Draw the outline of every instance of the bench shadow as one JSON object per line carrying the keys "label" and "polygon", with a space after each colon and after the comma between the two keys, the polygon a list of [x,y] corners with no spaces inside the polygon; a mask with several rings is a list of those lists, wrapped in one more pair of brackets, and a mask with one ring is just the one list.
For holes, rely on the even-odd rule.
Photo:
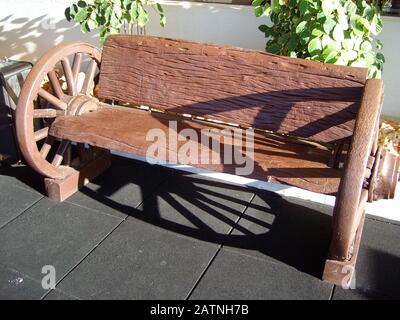
{"label": "bench shadow", "polygon": [[[312,204],[308,202],[305,207],[298,200],[294,201],[271,192],[230,184],[183,171],[143,163],[139,161],[114,157],[113,165],[86,187],[82,188],[80,192],[92,199],[108,207],[128,215],[135,220],[147,223],[171,232],[209,243],[220,244],[227,248],[270,261],[280,262],[316,277],[321,277],[330,239],[331,217],[331,208],[321,206],[322,210],[311,208]],[[13,166],[1,165],[0,175],[14,177],[24,184],[44,194],[43,178],[27,166]],[[129,203],[129,193],[124,197],[127,202],[121,202],[113,199],[114,194],[129,184],[137,185],[140,190],[142,201],[141,205]],[[138,178],[137,170],[148,170],[156,175],[165,173],[165,179],[158,185],[146,183],[146,174]],[[131,170],[126,171],[128,163]]]}
{"label": "bench shadow", "polygon": [[[113,179],[110,186],[110,179],[95,179],[96,188],[85,187],[79,192],[109,207],[124,213],[138,221],[145,222],[168,231],[213,244],[223,244],[226,248],[275,262],[281,262],[298,270],[319,278],[321,277],[330,239],[331,227],[331,215],[332,208],[321,205],[322,211],[310,207],[311,201],[305,207],[300,203],[282,197],[271,192],[233,185],[174,169],[170,176],[157,187],[147,187],[145,183],[136,180],[134,173]],[[138,184],[143,200],[140,206],[129,205],[113,200],[112,195],[127,184]],[[113,176],[113,167],[104,174]],[[250,203],[252,193],[256,195]]]}

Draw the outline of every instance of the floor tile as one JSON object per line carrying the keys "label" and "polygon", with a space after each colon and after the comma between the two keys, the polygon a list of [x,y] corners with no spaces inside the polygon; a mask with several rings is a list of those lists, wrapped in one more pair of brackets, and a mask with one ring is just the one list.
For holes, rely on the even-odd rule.
{"label": "floor tile", "polygon": [[356,288],[366,292],[374,292],[395,298],[400,298],[400,226],[398,225],[367,218],[365,224],[361,244],[356,266]]}
{"label": "floor tile", "polygon": [[27,165],[12,165],[0,164],[0,188],[2,189],[3,186],[12,185],[29,191],[43,195],[45,191],[44,184],[44,178]]}
{"label": "floor tile", "polygon": [[156,165],[152,165],[142,162],[129,159],[113,156],[111,168],[107,170],[85,187],[67,199],[68,202],[73,203],[121,217],[124,217],[135,208],[163,182],[170,174],[170,170]]}
{"label": "floor tile", "polygon": [[26,275],[40,282],[43,276],[42,271],[43,266],[48,265],[54,266],[56,271],[56,279],[60,279],[64,275],[101,241],[121,220],[115,217],[67,203],[56,203],[47,199],[43,199],[23,214],[0,230],[0,260],[2,265]]}
{"label": "floor tile", "polygon": [[78,298],[71,296],[61,291],[56,288],[55,290],[51,290],[51,291],[48,295],[47,294],[43,300],[79,300]]}
{"label": "floor tile", "polygon": [[223,249],[219,253],[192,294],[191,299],[207,299],[207,300],[230,299],[329,299],[333,286],[304,273],[299,272],[280,263],[274,263],[261,259],[255,258]]}
{"label": "floor tile", "polygon": [[281,196],[265,191],[258,191],[256,195],[238,223],[235,229],[228,238],[224,246],[234,251],[270,261],[282,263],[319,278],[322,274],[324,264],[328,250],[331,234],[331,207],[306,201]]}
{"label": "floor tile", "polygon": [[39,299],[46,292],[41,285],[41,281],[36,280],[17,271],[7,267],[0,265],[0,300],[35,300]]}
{"label": "floor tile", "polygon": [[36,192],[32,192],[18,187],[13,184],[5,184],[0,181],[0,228],[23,212],[34,204],[44,196]]}
{"label": "floor tile", "polygon": [[70,295],[83,299],[184,299],[189,292],[217,249],[210,245],[171,233],[145,223],[136,221],[125,221],[69,275],[59,284],[58,288]]}
{"label": "floor tile", "polygon": [[135,211],[131,213],[129,219],[133,219],[145,221],[170,231],[193,238],[200,240],[218,244],[222,243],[229,231],[233,228],[254,194],[249,190],[242,187],[231,185],[212,179],[190,174],[188,175],[184,174],[171,177],[159,188]]}

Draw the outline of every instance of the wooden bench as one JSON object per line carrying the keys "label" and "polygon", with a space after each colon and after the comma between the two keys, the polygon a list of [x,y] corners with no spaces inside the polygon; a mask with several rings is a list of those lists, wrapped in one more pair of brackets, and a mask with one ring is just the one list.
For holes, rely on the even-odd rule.
{"label": "wooden bench", "polygon": [[[188,127],[199,133],[202,129],[229,128],[245,131],[252,127],[254,133],[254,169],[247,177],[286,184],[321,193],[337,195],[333,218],[331,247],[327,256],[323,279],[339,285],[348,285],[353,273],[364,220],[364,206],[367,199],[393,196],[398,172],[398,160],[391,161],[382,183],[382,153],[376,143],[383,92],[382,80],[366,80],[367,70],[278,56],[262,52],[154,37],[132,36],[110,36],[101,51],[85,43],[71,42],[62,44],[48,51],[36,64],[24,84],[17,110],[17,132],[21,149],[27,162],[44,176],[48,196],[61,202],[110,165],[110,149],[144,156],[152,142],[145,138],[148,131],[156,128],[168,134],[171,121],[176,121],[178,132]],[[197,163],[198,167],[221,172],[235,173],[235,164],[213,163]],[[86,67],[84,83],[78,88],[79,70]],[[93,85],[99,78],[99,90],[94,98]],[[44,78],[51,84],[49,91],[42,88]],[[68,151],[72,142],[76,143],[76,153]],[[147,110],[131,106],[148,106]],[[58,79],[62,74],[64,83]]]}

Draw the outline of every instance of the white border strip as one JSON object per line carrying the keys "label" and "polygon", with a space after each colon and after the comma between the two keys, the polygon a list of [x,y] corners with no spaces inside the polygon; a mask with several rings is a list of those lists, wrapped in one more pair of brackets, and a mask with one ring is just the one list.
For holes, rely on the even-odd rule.
{"label": "white border strip", "polygon": [[[283,196],[294,197],[299,199],[311,201],[317,203],[334,206],[336,198],[334,196],[317,193],[306,190],[296,187],[280,184],[267,182],[259,180],[247,178],[230,174],[216,172],[191,166],[166,163],[158,165],[178,169],[183,171],[217,179],[227,182],[273,192]],[[366,213],[373,216],[382,217],[391,220],[400,221],[400,193],[397,189],[395,199],[389,200],[381,200],[366,204]],[[145,157],[133,155],[128,153],[112,151],[112,154],[140,161],[147,162]]]}

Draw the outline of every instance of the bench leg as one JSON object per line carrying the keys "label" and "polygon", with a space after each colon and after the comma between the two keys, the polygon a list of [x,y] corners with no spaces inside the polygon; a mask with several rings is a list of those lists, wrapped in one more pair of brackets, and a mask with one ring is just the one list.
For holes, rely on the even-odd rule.
{"label": "bench leg", "polygon": [[97,151],[93,158],[82,163],[74,169],[71,168],[71,173],[63,179],[57,179],[45,178],[45,186],[48,197],[56,201],[61,202],[65,200],[105,170],[111,166],[111,158],[109,150],[103,149],[97,149]]}
{"label": "bench leg", "polygon": [[336,285],[340,286],[345,289],[350,288],[355,272],[355,266],[357,258],[360,245],[363,228],[365,217],[365,212],[364,212],[360,221],[360,223],[356,232],[355,237],[352,256],[349,260],[343,260],[345,261],[337,260],[332,260],[329,258],[325,261],[325,265],[323,275],[323,280]]}
{"label": "bench leg", "polygon": [[[323,280],[347,289],[349,288],[354,274],[356,262],[360,245],[365,217],[365,206],[368,195],[367,190],[363,189],[358,200],[358,204],[354,212],[349,212],[345,219],[340,219],[340,216],[336,216],[338,206],[335,206],[334,214],[333,235],[327,261],[326,259],[323,275]],[[351,221],[352,227],[349,229],[349,221]],[[341,199],[337,199],[339,202]],[[348,248],[345,250],[342,248]]]}

